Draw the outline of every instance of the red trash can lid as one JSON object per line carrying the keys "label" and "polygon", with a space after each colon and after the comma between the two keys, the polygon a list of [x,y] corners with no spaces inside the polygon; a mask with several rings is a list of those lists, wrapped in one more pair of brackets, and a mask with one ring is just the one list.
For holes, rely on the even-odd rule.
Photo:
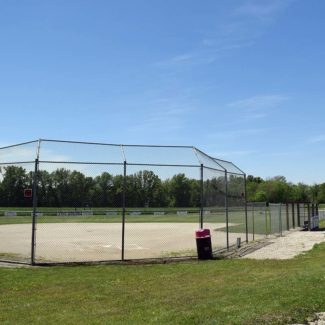
{"label": "red trash can lid", "polygon": [[208,229],[200,229],[195,231],[196,238],[199,238],[210,237],[210,230]]}

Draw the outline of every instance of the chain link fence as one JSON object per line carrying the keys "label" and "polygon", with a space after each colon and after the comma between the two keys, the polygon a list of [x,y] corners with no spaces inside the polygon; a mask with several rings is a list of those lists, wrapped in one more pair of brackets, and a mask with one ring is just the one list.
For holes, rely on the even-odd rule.
{"label": "chain link fence", "polygon": [[319,219],[321,220],[324,220],[325,218],[325,209],[319,209],[319,213],[318,211],[319,215]]}
{"label": "chain link fence", "polygon": [[[0,148],[0,261],[16,261],[35,264],[114,261],[192,257],[197,256],[194,231],[201,228],[210,228],[214,252],[227,249],[238,244],[238,238],[243,241],[255,240],[271,234],[281,234],[285,228],[293,228],[305,220],[305,205],[295,206],[295,211],[290,213],[290,207],[271,205],[267,208],[265,203],[246,203],[246,175],[233,163],[211,157],[194,147],[180,146],[159,146],[123,145],[46,140],[38,140]],[[296,215],[288,219],[287,215]]]}
{"label": "chain link fence", "polygon": [[286,231],[290,231],[292,229],[309,229],[313,228],[313,218],[318,218],[319,213],[317,204],[305,203],[272,203],[268,204],[265,202],[248,202],[247,204],[248,216],[249,240],[254,240],[271,235],[280,236],[284,235]]}
{"label": "chain link fence", "polygon": [[269,212],[267,208],[266,202],[247,202],[248,220],[248,227],[249,241],[255,240],[265,236],[269,235]]}
{"label": "chain link fence", "polygon": [[[232,163],[214,159],[194,147],[178,146],[140,146],[46,140],[38,140],[0,148],[1,177],[0,182],[1,200],[0,223],[0,260],[26,261],[34,264],[47,263],[89,262],[196,256],[195,230],[206,227],[211,229],[215,248],[229,247],[231,241],[228,202],[228,183],[231,189],[233,180],[225,165],[238,171]],[[34,195],[27,198],[24,194],[27,189]],[[245,200],[242,196],[241,209]],[[240,172],[243,180],[244,173]],[[234,209],[238,208],[234,202]]]}

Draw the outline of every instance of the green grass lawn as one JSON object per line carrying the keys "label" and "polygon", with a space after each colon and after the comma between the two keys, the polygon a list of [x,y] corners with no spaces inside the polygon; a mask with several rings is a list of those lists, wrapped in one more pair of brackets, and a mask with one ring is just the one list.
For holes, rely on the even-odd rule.
{"label": "green grass lawn", "polygon": [[[157,222],[168,223],[172,222],[197,223],[199,222],[199,209],[179,208],[164,208],[166,209],[158,208],[128,208],[126,211],[126,222],[133,222],[137,223],[142,222]],[[68,211],[74,212],[75,208],[63,208],[59,209],[53,208],[40,208],[37,210],[43,214],[37,217],[37,223],[69,223],[73,222],[89,223],[98,222],[111,223],[122,222],[122,209],[102,208],[96,208],[92,210],[93,215],[57,215],[57,212]],[[32,223],[31,208],[0,208],[0,224],[15,224]],[[204,217],[204,222],[218,222],[225,223],[225,216],[224,209],[219,209]],[[233,222],[241,223],[245,221],[243,212],[235,212]],[[17,211],[17,216],[4,216],[5,211]],[[177,211],[185,211],[189,213],[185,215],[181,215],[177,214]],[[154,215],[155,210],[166,213],[162,215]],[[131,215],[135,211],[141,211],[141,215]],[[107,211],[113,211],[118,215],[106,214]],[[82,208],[77,211],[84,211]]]}
{"label": "green grass lawn", "polygon": [[172,264],[150,265],[128,265],[56,267],[25,269],[12,269],[0,268],[0,324],[163,324],[284,324],[301,322],[314,312],[325,311],[325,244],[316,245],[311,252],[290,260],[279,261],[235,260],[195,261]]}
{"label": "green grass lawn", "polygon": [[319,224],[319,228],[322,230],[325,230],[325,219],[321,220],[320,220]]}
{"label": "green grass lawn", "polygon": [[[135,223],[141,223],[154,222],[169,223],[173,222],[182,223],[199,223],[199,209],[179,208],[128,208],[126,211],[126,222]],[[111,208],[93,208],[93,215],[77,215],[73,216],[69,215],[57,215],[57,211],[75,211],[74,208],[68,207],[59,209],[55,208],[39,207],[38,211],[44,215],[37,217],[37,223],[118,223],[122,222],[122,210],[119,208],[115,209]],[[264,210],[255,210],[254,219],[250,211],[248,211],[248,232],[262,235],[279,232],[279,221],[276,216],[271,219],[269,213],[265,217]],[[5,224],[23,224],[32,222],[31,212],[31,208],[12,208],[0,208],[0,225]],[[243,207],[240,209],[229,209],[228,215],[229,219],[229,231],[235,233],[246,233],[245,212]],[[226,219],[225,210],[220,208],[219,209],[211,210],[209,214],[204,214],[204,223],[225,223]],[[18,211],[18,216],[4,216],[5,211]],[[283,226],[283,231],[287,229],[286,218],[284,215],[282,222]],[[183,210],[188,211],[188,215],[180,215],[176,213]],[[154,215],[154,211],[164,211],[165,215]],[[106,211],[114,211],[118,215],[106,215]],[[134,211],[141,211],[141,215],[129,215]],[[84,211],[81,207],[78,211]]]}

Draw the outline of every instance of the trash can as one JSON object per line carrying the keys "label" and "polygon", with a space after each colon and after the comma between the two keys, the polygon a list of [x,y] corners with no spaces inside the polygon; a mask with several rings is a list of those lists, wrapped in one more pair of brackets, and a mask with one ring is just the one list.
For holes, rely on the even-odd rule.
{"label": "trash can", "polygon": [[213,258],[212,253],[211,237],[209,229],[200,229],[195,232],[197,249],[198,259],[202,260],[211,259]]}

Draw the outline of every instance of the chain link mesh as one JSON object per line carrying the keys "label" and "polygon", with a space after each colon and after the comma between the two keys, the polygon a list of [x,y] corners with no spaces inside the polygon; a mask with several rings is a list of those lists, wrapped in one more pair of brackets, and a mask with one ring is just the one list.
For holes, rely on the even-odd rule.
{"label": "chain link mesh", "polygon": [[[233,163],[213,158],[193,147],[161,146],[137,146],[45,140],[41,140],[0,148],[0,260],[9,260],[42,263],[84,262],[196,256],[195,230],[203,227],[211,230],[213,250],[226,249],[241,241],[258,239],[271,234],[282,235],[286,230],[306,224],[314,207],[303,203],[278,204],[252,203],[246,204],[245,174]],[[24,192],[31,189],[32,198]]]}
{"label": "chain link mesh", "polygon": [[35,162],[26,163],[0,164],[0,251],[0,260],[16,261],[23,262],[29,262],[31,257],[31,243],[32,221],[33,206],[31,197],[25,197],[25,190],[32,190]]}
{"label": "chain link mesh", "polygon": [[211,230],[213,250],[219,250],[223,248],[227,247],[227,230],[226,207],[226,176],[224,171],[217,170],[209,168],[203,168],[203,213],[204,227]]}

